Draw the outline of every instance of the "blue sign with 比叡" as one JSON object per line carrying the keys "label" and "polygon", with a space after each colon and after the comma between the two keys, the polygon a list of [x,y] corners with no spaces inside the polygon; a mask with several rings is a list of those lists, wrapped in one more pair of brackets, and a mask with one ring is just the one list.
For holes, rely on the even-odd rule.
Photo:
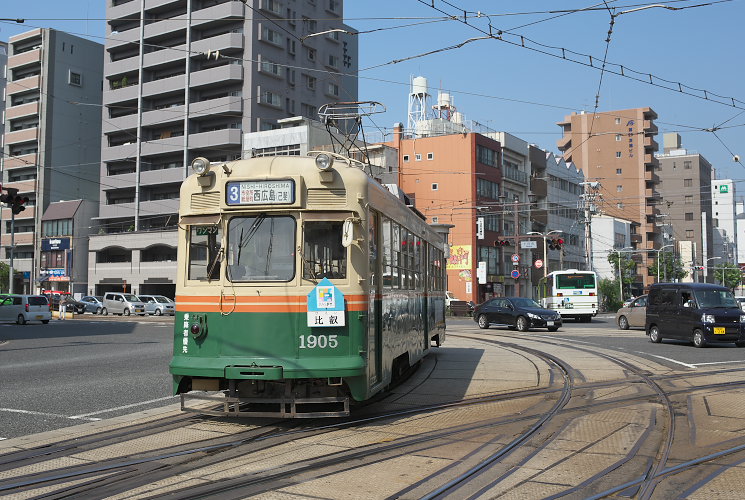
{"label": "blue sign with \u6bd4\u53e1", "polygon": [[323,278],[317,285],[308,295],[307,322],[307,327],[332,327],[345,326],[345,309],[344,294],[327,278]]}

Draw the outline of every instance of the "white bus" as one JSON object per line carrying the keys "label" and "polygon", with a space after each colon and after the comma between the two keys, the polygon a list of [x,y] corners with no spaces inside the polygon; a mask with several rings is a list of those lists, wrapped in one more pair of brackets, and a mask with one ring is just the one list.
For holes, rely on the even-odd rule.
{"label": "white bus", "polygon": [[564,270],[552,272],[540,280],[539,287],[540,302],[542,307],[558,311],[563,319],[572,318],[584,322],[590,322],[593,316],[597,315],[598,310],[597,275],[592,271],[583,271],[575,269]]}

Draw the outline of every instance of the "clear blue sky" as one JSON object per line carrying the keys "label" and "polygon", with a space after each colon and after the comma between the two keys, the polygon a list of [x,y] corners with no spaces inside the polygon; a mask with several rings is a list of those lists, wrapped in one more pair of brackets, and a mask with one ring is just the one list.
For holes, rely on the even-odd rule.
{"label": "clear blue sky", "polygon": [[[410,77],[427,76],[434,99],[439,88],[454,96],[454,104],[467,118],[515,135],[557,154],[556,141],[562,136],[556,123],[573,111],[594,111],[601,71],[513,45],[524,35],[527,45],[558,55],[562,49],[591,56],[597,69],[602,65],[611,16],[604,4],[578,1],[532,0],[497,2],[485,0],[434,0],[435,6],[449,15],[463,15],[463,7],[473,16],[480,10],[485,16],[469,20],[470,26],[456,20],[429,22],[444,18],[446,14],[431,7],[431,0],[346,0],[345,22],[359,31],[379,30],[359,35],[360,99],[383,102],[388,111],[365,124],[366,131],[389,129],[397,122],[406,123]],[[606,72],[599,91],[598,111],[648,106],[657,111],[660,149],[664,132],[680,132],[685,148],[701,153],[715,166],[720,178],[745,179],[745,167],[732,161],[730,152],[745,156],[745,105],[742,21],[745,17],[744,0],[722,1],[694,8],[705,1],[675,0],[659,3],[682,10],[649,8],[616,15],[608,47],[609,69],[619,71],[617,65],[662,79],[741,101],[739,109],[653,86]],[[35,27],[49,27],[88,37],[102,43],[105,30],[105,0],[35,0],[27,2],[3,2],[2,17],[27,19],[23,25],[0,21],[0,40]],[[475,40],[459,48],[394,64],[384,64],[459,44],[488,31],[490,21],[493,34],[502,29],[504,40]],[[654,4],[631,0],[605,0],[615,14]],[[593,7],[602,9],[571,13],[548,13],[551,9],[585,9]],[[739,196],[745,195],[745,183],[738,182]],[[702,130],[722,125],[716,134]],[[570,57],[588,62],[589,58],[576,54]],[[689,91],[703,97],[703,91]]]}

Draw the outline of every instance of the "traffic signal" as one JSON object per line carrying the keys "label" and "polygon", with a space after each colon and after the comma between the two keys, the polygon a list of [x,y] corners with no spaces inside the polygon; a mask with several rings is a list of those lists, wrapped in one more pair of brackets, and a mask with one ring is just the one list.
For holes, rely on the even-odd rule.
{"label": "traffic signal", "polygon": [[14,199],[18,193],[18,188],[3,188],[6,192],[0,194],[0,203],[6,204],[9,208],[12,204]]}
{"label": "traffic signal", "polygon": [[510,244],[510,241],[502,238],[496,238],[498,239],[494,242],[494,246],[497,247],[505,246]]}
{"label": "traffic signal", "polygon": [[554,250],[561,250],[564,244],[564,240],[561,238],[556,238],[554,239],[550,239],[549,242],[549,249]]}
{"label": "traffic signal", "polygon": [[29,198],[24,196],[17,195],[12,198],[11,204],[11,211],[15,216],[26,209],[24,205],[29,202]]}

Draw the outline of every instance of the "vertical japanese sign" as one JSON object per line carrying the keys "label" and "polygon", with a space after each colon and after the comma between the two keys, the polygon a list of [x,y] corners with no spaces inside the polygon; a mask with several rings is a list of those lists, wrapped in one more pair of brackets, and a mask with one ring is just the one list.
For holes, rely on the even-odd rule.
{"label": "vertical japanese sign", "polygon": [[307,327],[332,327],[345,326],[345,316],[344,295],[328,278],[324,278],[318,284],[308,295],[307,310]]}
{"label": "vertical japanese sign", "polygon": [[484,233],[485,229],[484,222],[484,217],[478,217],[476,221],[476,226],[477,230],[476,231],[477,239],[481,240],[484,239]]}

